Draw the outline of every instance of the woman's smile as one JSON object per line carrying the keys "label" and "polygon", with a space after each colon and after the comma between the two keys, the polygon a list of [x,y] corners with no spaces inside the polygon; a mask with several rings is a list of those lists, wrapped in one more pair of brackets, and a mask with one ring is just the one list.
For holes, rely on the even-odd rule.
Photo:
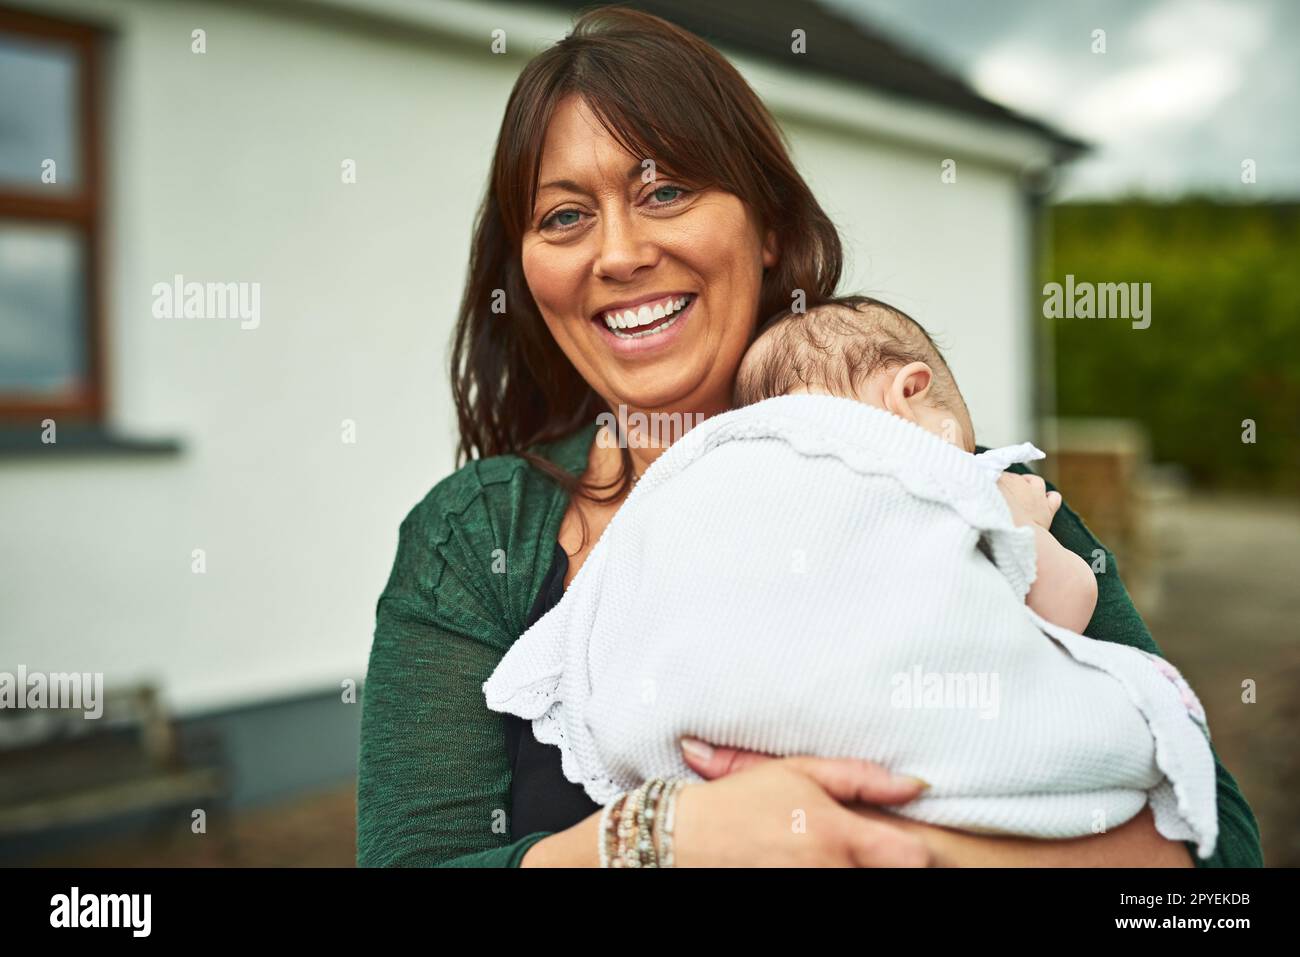
{"label": "woman's smile", "polygon": [[665,296],[655,296],[628,303],[622,303],[598,311],[593,318],[593,324],[611,349],[621,356],[636,356],[666,348],[676,341],[694,311],[698,295],[693,293],[675,293]]}

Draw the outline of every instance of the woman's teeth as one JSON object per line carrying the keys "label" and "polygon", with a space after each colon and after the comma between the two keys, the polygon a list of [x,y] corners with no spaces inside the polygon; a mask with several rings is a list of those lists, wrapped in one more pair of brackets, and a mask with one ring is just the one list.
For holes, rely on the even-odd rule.
{"label": "woman's teeth", "polygon": [[[607,327],[618,338],[630,339],[660,333],[673,325],[677,317],[694,299],[693,294],[659,301],[652,305],[648,304],[632,309],[604,313],[602,317]],[[626,331],[646,326],[670,316],[670,320],[652,329],[645,329],[635,332]]]}

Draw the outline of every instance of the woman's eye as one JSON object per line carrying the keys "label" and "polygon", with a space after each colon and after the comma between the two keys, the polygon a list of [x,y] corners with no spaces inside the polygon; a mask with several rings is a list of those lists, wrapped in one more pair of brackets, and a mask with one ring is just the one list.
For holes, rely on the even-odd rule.
{"label": "woman's eye", "polygon": [[[651,194],[653,198],[663,203],[671,202],[687,191],[679,186],[660,186]],[[666,193],[671,195],[662,195]]]}
{"label": "woman's eye", "polygon": [[[581,214],[576,210],[561,210],[546,218],[541,224],[543,228],[554,226],[562,228],[568,228],[576,225]],[[565,219],[565,217],[573,217],[570,219]]]}

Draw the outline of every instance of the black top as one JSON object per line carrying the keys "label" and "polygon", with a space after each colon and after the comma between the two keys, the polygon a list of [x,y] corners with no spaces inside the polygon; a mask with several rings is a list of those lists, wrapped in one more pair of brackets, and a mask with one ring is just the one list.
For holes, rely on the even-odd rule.
{"label": "black top", "polygon": [[[512,842],[534,832],[561,832],[600,810],[601,806],[592,801],[580,785],[570,782],[563,776],[560,751],[557,747],[538,742],[533,734],[531,722],[510,714],[504,714],[507,746],[511,767],[511,807],[509,817]],[[539,590],[524,627],[529,627],[557,604],[564,593],[564,580],[568,567],[568,556],[557,541],[551,567]]]}

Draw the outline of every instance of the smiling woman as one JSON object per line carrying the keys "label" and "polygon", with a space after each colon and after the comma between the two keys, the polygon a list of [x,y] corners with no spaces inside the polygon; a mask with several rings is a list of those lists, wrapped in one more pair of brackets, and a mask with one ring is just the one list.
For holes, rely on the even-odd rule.
{"label": "smiling woman", "polygon": [[[625,172],[627,154],[583,100],[575,95],[558,103],[543,149],[535,222],[522,236],[522,261],[526,282],[553,341],[605,405],[709,415],[727,409],[733,371],[753,334],[758,314],[762,270],[777,263],[775,232],[760,233],[761,224],[738,195],[718,186],[683,187],[659,181],[643,183],[638,162]],[[643,325],[656,334],[634,337],[608,327],[607,316],[618,326]],[[654,324],[654,304],[662,311],[678,302],[683,305],[675,320]],[[556,223],[570,216],[570,226]]]}
{"label": "smiling woman", "polygon": [[[518,79],[502,122],[487,196],[478,219],[469,278],[453,349],[462,457],[524,454],[536,444],[561,438],[622,401],[631,408],[711,414],[726,409],[731,377],[759,321],[788,306],[794,289],[816,301],[833,293],[842,267],[839,235],[790,160],[782,135],[763,104],[724,57],[698,37],[649,15],[605,8],[583,17],[569,38],[534,59]],[[608,490],[612,501],[622,496],[637,468],[626,454],[595,481],[575,481],[540,457],[530,459],[573,495]],[[489,307],[496,290],[505,290],[506,312],[497,314]],[[662,301],[667,321],[681,301],[676,320],[656,323],[655,302]]]}
{"label": "smiling woman", "polygon": [[[404,521],[392,574],[382,595],[364,695],[358,802],[358,862],[364,865],[540,866],[597,865],[606,835],[634,818],[645,825],[646,854],[672,836],[677,865],[862,866],[1019,863],[1190,864],[1187,848],[1157,835],[1148,813],[1106,834],[1068,842],[1014,841],[963,834],[884,815],[875,808],[912,801],[926,782],[865,761],[802,756],[773,759],[690,742],[688,763],[705,780],[675,782],[603,811],[563,775],[558,750],[538,744],[528,724],[487,709],[481,686],[525,629],[558,601],[640,473],[663,452],[662,444],[616,441],[602,418],[708,417],[727,409],[740,360],[761,326],[801,296],[810,307],[834,295],[841,271],[840,237],[792,163],[776,122],[732,65],[703,40],[658,18],[620,7],[584,14],[569,36],[528,63],[508,100],[475,233],[453,347],[452,377],[464,464],[429,493]],[[1108,574],[1088,636],[1155,649],[1116,574]],[[1253,820],[1230,777],[1220,768],[1221,859],[1249,864],[1258,853]],[[1078,554],[1104,549],[1063,505],[1051,532]],[[661,799],[676,833],[645,823]],[[807,830],[790,828],[790,808],[802,810]]]}

